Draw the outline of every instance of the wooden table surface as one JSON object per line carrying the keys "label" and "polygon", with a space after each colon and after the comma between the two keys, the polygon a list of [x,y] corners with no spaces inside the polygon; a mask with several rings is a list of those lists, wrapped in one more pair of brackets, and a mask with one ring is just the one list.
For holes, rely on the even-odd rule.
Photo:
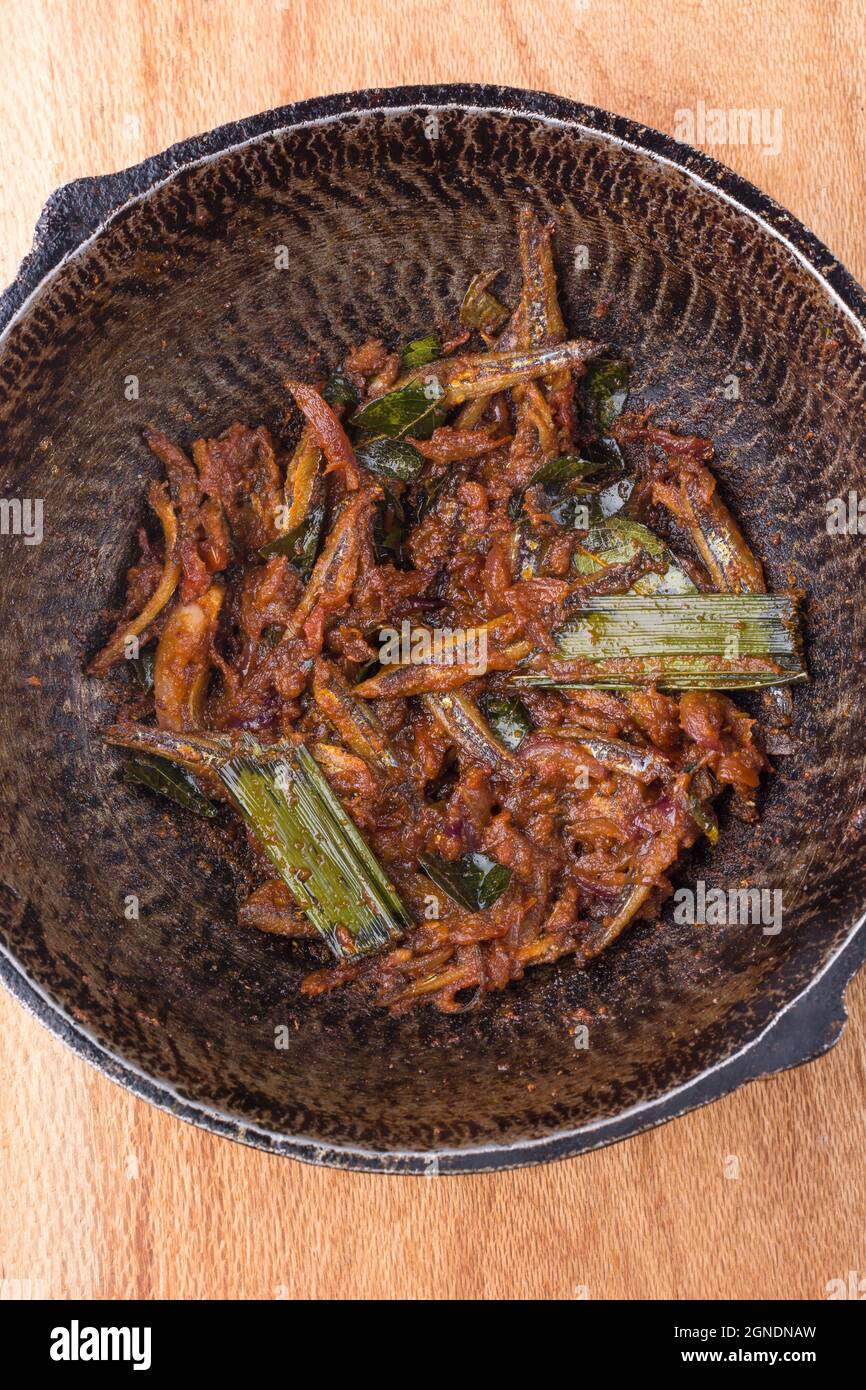
{"label": "wooden table surface", "polygon": [[[498,1175],[431,1180],[343,1174],[270,1157],[194,1130],[130,1097],[65,1050],[4,994],[0,999],[0,1288],[2,1296],[238,1298],[308,1297],[535,1298],[775,1297],[824,1298],[828,1281],[866,1270],[866,1171],[864,1167],[866,971],[848,992],[851,1019],[840,1045],[819,1062],[761,1083],[654,1132],[570,1162]],[[460,0],[85,0],[3,0],[0,60],[0,279],[11,280],[47,193],[67,179],[124,167],[180,138],[294,99],[367,86],[434,81],[490,81],[557,92],[614,110],[674,134],[677,109],[732,106],[782,111],[779,153],[736,144],[715,153],[790,208],[866,282],[862,199],[866,132],[866,10],[858,0]]]}

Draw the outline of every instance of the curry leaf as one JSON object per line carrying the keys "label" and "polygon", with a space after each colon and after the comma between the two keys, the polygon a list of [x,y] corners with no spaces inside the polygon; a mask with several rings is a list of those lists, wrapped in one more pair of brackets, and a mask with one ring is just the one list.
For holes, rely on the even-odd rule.
{"label": "curry leaf", "polygon": [[511,879],[511,869],[482,853],[473,851],[452,862],[433,855],[423,855],[419,861],[420,866],[432,881],[456,903],[470,911],[484,910],[492,906],[507,889]]}
{"label": "curry leaf", "polygon": [[576,479],[592,475],[606,466],[603,461],[596,462],[574,456],[561,456],[544,464],[533,473],[525,487],[514,493],[509,501],[508,510],[511,519],[517,519],[522,509],[526,493],[530,487],[539,486],[552,494],[558,491],[568,483]]}
{"label": "curry leaf", "polygon": [[402,546],[406,531],[406,519],[404,509],[400,501],[387,487],[384,496],[376,506],[373,523],[372,539],[375,558],[378,564],[390,563],[398,564],[402,558]]}
{"label": "curry leaf", "polygon": [[152,649],[140,653],[138,657],[129,659],[128,666],[134,681],[143,691],[148,692],[153,688],[154,680],[154,669],[155,653]]}
{"label": "curry leaf", "polygon": [[397,440],[408,434],[420,439],[429,438],[435,428],[445,420],[446,410],[440,401],[444,391],[432,375],[426,382],[420,379],[411,381],[404,386],[386,393],[369,402],[354,416],[353,425],[366,435],[384,435]]}
{"label": "curry leaf", "polygon": [[626,564],[642,551],[665,568],[642,575],[634,584],[631,592],[643,595],[655,593],[681,593],[694,592],[696,587],[677,563],[670,549],[647,527],[627,517],[614,515],[592,528],[574,555],[574,568],[583,574],[593,574],[608,567]]}
{"label": "curry leaf", "polygon": [[303,577],[307,578],[311,572],[318,556],[325,530],[326,509],[323,503],[314,503],[310,507],[306,515],[300,523],[273,541],[260,548],[257,554],[265,560],[278,555],[285,555]]}
{"label": "curry leaf", "polygon": [[216,815],[217,807],[203,792],[192,775],[183,768],[158,757],[132,757],[124,769],[124,781],[143,785],[201,816],[212,817]]}
{"label": "curry leaf", "polygon": [[622,413],[628,395],[629,383],[629,373],[627,364],[623,360],[600,359],[589,364],[583,382],[583,389],[601,433],[606,434],[614,420]]}
{"label": "curry leaf", "polygon": [[533,722],[525,704],[517,697],[491,696],[482,701],[482,708],[489,725],[500,740],[511,751],[517,750],[524,737],[533,729]]}
{"label": "curry leaf", "polygon": [[414,480],[422,470],[425,461],[419,451],[409,443],[383,435],[357,447],[355,451],[357,462],[368,471],[407,482]]}
{"label": "curry leaf", "polygon": [[344,371],[338,369],[332,375],[322,390],[322,396],[329,405],[355,405],[360,401],[359,393],[355,385]]}
{"label": "curry leaf", "polygon": [[460,321],[466,327],[482,329],[492,332],[508,319],[509,311],[487,288],[501,273],[497,270],[490,272],[483,272],[474,276],[466,292],[460,311]]}
{"label": "curry leaf", "polygon": [[403,350],[401,356],[404,367],[409,369],[425,365],[441,355],[442,349],[442,344],[437,334],[432,333],[416,338],[409,342]]}

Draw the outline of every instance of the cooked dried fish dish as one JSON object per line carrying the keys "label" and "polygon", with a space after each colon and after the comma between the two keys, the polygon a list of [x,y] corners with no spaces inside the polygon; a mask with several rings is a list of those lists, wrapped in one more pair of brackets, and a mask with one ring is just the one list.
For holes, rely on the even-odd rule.
{"label": "cooked dried fish dish", "polygon": [[716,842],[721,797],[738,817],[754,819],[758,786],[769,765],[756,722],[729,692],[762,689],[778,723],[790,717],[790,687],[805,678],[796,594],[768,594],[761,566],[715,484],[712,443],[629,406],[631,365],[606,342],[569,337],[558,302],[552,228],[524,207],[516,226],[522,284],[515,304],[502,303],[495,269],[474,276],[452,322],[397,346],[373,338],[355,347],[312,381],[286,380],[286,436],[244,423],[190,444],[154,429],[144,436],[162,471],[146,494],[155,520],[127,577],[126,605],[89,668],[119,704],[107,740],[128,751],[127,778],[230,830],[243,847],[238,927],[282,935],[309,963],[301,989],[308,997],[348,985],[396,1014],[424,1001],[454,1013],[561,956],[581,969],[637,919],[656,920],[679,860],[702,835]]}

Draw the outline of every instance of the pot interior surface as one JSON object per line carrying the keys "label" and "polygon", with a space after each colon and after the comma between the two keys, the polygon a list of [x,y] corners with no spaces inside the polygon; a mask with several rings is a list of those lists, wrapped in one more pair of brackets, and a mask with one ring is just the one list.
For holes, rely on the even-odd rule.
{"label": "pot interior surface", "polygon": [[[3,784],[2,941],[35,985],[111,1051],[190,1102],[273,1132],[380,1152],[510,1144],[580,1127],[678,1087],[752,1038],[840,946],[864,899],[862,539],[827,533],[827,499],[866,489],[866,360],[860,327],[778,237],[683,171],[595,132],[522,114],[457,108],[440,110],[434,137],[424,110],[371,111],[276,132],[188,169],[126,208],[36,294],[0,345],[3,496],[45,500],[42,544],[5,535],[0,542],[3,618],[0,670],[0,775]],[[297,993],[310,958],[302,946],[236,926],[233,884],[195,819],[122,782],[122,759],[100,741],[114,708],[82,668],[105,634],[146,512],[145,485],[158,471],[141,438],[154,425],[186,445],[239,419],[289,439],[298,427],[281,383],[335,367],[349,345],[376,334],[394,344],[452,320],[471,274],[503,266],[497,293],[513,304],[517,286],[515,210],[523,200],[554,220],[562,305],[571,332],[600,338],[632,359],[632,405],[655,405],[658,421],[714,438],[716,476],[776,589],[796,585],[805,591],[811,685],[795,692],[794,753],[776,760],[756,827],[724,817],[719,851],[694,850],[677,881],[783,890],[783,930],[676,925],[669,906],[660,924],[639,924],[583,974],[568,960],[541,969],[457,1018],[422,1010],[397,1020],[367,1011],[349,991],[306,1002]],[[578,1022],[589,1022],[588,1047],[574,1045]],[[138,921],[124,916],[129,894],[140,902]]]}

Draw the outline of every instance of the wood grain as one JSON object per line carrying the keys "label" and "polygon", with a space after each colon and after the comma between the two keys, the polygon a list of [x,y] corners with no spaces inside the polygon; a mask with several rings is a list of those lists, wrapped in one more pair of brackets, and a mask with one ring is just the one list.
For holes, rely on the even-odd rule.
{"label": "wood grain", "polygon": [[[850,990],[851,1021],[840,1045],[822,1061],[763,1083],[652,1133],[570,1163],[480,1178],[412,1180],[320,1171],[253,1152],[195,1131],[129,1097],[70,1055],[5,995],[0,1006],[0,1293],[68,1297],[337,1297],[484,1298],[825,1297],[827,1280],[866,1270],[864,1122],[866,1115],[866,973]],[[772,157],[753,146],[729,146],[715,153],[800,215],[864,281],[866,254],[862,217],[866,92],[863,64],[866,12],[858,0],[716,0],[712,2],[604,0],[328,0],[4,0],[0,90],[0,274],[11,279],[47,193],[63,180],[122,167],[185,136],[293,99],[352,88],[424,81],[478,80],[545,89],[593,102],[673,133],[677,108],[709,106],[781,109],[782,150]]]}

